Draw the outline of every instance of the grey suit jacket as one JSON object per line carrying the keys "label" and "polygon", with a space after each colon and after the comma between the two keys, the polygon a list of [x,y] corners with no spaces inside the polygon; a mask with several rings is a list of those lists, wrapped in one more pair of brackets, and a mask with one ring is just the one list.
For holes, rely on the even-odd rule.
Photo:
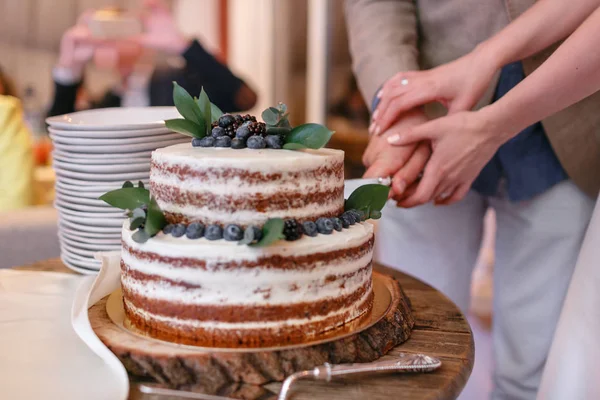
{"label": "grey suit jacket", "polygon": [[[474,49],[476,45],[495,34],[533,4],[532,0],[346,0],[345,8],[353,67],[360,89],[368,104],[384,82],[398,72],[407,70],[428,69],[456,59]],[[600,91],[542,121],[550,142],[562,165],[570,177],[588,195],[596,197],[600,189]],[[525,73],[529,74],[545,61],[555,48],[553,47],[523,61]],[[497,75],[476,108],[490,104],[497,83]],[[429,110],[432,116],[438,116],[440,111],[434,108]]]}

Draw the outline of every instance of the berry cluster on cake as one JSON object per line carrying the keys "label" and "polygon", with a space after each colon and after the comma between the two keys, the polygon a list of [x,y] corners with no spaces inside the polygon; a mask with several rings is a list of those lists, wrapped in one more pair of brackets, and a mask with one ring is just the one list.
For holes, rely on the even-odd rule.
{"label": "berry cluster on cake", "polygon": [[[133,326],[159,339],[189,344],[214,347],[264,347],[300,343],[368,314],[373,304],[372,275],[373,226],[366,219],[379,217],[389,189],[380,185],[367,185],[357,189],[349,199],[344,200],[343,151],[323,148],[332,132],[319,125],[309,124],[293,128],[288,124],[285,106],[264,110],[265,127],[253,137],[275,135],[281,140],[281,148],[242,148],[197,146],[198,140],[225,136],[232,140],[240,129],[257,123],[255,117],[222,115],[214,106],[181,94],[181,88],[175,86],[174,95],[178,109],[186,122],[167,122],[167,126],[194,136],[194,143],[182,144],[156,150],[152,155],[149,189],[128,183],[121,189],[108,193],[102,197],[108,203],[127,210],[131,218],[123,227],[122,238],[121,282],[126,316]],[[218,123],[224,120],[237,122],[237,127],[227,128]],[[213,137],[215,129],[220,133],[226,134]],[[196,104],[199,112],[190,112]]]}

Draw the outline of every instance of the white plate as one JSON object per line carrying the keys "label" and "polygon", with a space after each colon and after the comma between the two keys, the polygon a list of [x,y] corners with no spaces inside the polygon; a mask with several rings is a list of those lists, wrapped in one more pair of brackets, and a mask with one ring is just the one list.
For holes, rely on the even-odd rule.
{"label": "white plate", "polygon": [[107,234],[120,235],[122,230],[122,225],[117,226],[119,227],[112,226],[86,225],[79,222],[76,218],[70,216],[64,215],[66,216],[60,216],[59,225],[67,227],[74,230],[92,233],[103,234]]}
{"label": "white plate", "polygon": [[75,204],[85,206],[90,206],[98,208],[102,208],[105,210],[109,210],[114,209],[113,207],[103,201],[98,199],[99,196],[89,198],[85,198],[73,196],[65,193],[57,188],[56,189],[56,198],[60,200],[69,204]]}
{"label": "white plate", "polygon": [[87,257],[82,257],[68,251],[61,250],[61,258],[67,258],[73,264],[81,268],[85,268],[89,270],[97,270],[101,268],[101,263],[93,258],[91,259]]}
{"label": "white plate", "polygon": [[149,172],[150,168],[150,161],[139,163],[105,163],[98,165],[91,165],[79,160],[67,160],[61,157],[57,158],[53,158],[52,163],[57,168],[78,172],[91,173],[118,173],[141,172]]}
{"label": "white plate", "polygon": [[50,137],[54,143],[59,143],[68,145],[85,146],[111,145],[115,146],[143,143],[162,141],[180,139],[184,139],[188,137],[179,133],[172,132],[162,135],[156,135],[149,137],[140,137],[126,138],[122,137],[114,138],[84,138],[62,137],[50,133]]}
{"label": "white plate", "polygon": [[59,116],[50,117],[45,120],[51,127],[66,130],[114,130],[143,129],[164,128],[164,119],[181,118],[175,107],[119,107],[117,108],[107,108],[87,110]]}
{"label": "white plate", "polygon": [[55,188],[56,194],[61,196],[65,200],[76,202],[79,204],[100,205],[108,205],[98,198],[108,191],[87,192],[79,191],[81,192],[72,191],[69,189],[65,189],[56,185]]}
{"label": "white plate", "polygon": [[97,267],[97,269],[95,269],[83,267],[78,266],[78,263],[71,261],[69,258],[62,255],[61,260],[66,267],[78,273],[86,275],[94,275],[98,273],[101,267]]}
{"label": "white plate", "polygon": [[108,164],[117,160],[121,163],[125,160],[130,160],[134,162],[141,162],[149,160],[151,157],[152,150],[138,152],[122,153],[93,154],[87,153],[75,153],[68,151],[62,151],[55,148],[53,151],[53,156],[59,155],[59,157],[76,160],[96,160],[96,162],[100,162]]}
{"label": "white plate", "polygon": [[89,232],[71,228],[59,221],[59,233],[68,237],[73,240],[77,241],[88,240],[92,239],[96,241],[101,244],[121,244],[121,237],[120,230],[115,231],[119,233],[101,233]]}
{"label": "white plate", "polygon": [[85,243],[79,242],[69,238],[65,235],[59,235],[60,239],[62,243],[70,248],[75,248],[87,251],[95,252],[100,251],[116,251],[120,250],[120,244],[100,244],[94,241],[94,239],[88,238],[89,241]]}
{"label": "white plate", "polygon": [[53,143],[53,147],[58,150],[64,152],[70,152],[80,154],[100,154],[113,156],[113,153],[119,154],[145,151],[149,151],[170,146],[177,144],[184,143],[190,141],[185,137],[180,138],[161,141],[151,141],[137,144],[111,145],[86,146],[68,145],[56,142]]}
{"label": "white plate", "polygon": [[91,212],[77,211],[66,208],[56,204],[54,206],[61,214],[70,216],[78,218],[85,218],[93,220],[87,224],[98,223],[102,221],[109,225],[100,225],[103,226],[111,226],[115,225],[121,220],[125,218],[124,211],[115,208],[115,211],[95,212]]}
{"label": "white plate", "polygon": [[107,182],[121,181],[123,182],[127,180],[135,181],[142,180],[149,180],[149,171],[141,172],[117,173],[113,174],[109,173],[92,173],[76,172],[63,169],[55,165],[54,171],[58,176],[57,180],[66,177],[97,182]]}
{"label": "white plate", "polygon": [[[61,184],[65,187],[64,185],[70,186],[69,189],[77,191],[81,190],[86,191],[101,192],[101,195],[107,191],[116,189],[121,188],[125,180],[104,181],[100,182],[95,182],[86,180],[71,178],[64,176],[59,176],[57,180],[57,184]],[[145,186],[147,184],[147,180],[142,180]]]}
{"label": "white plate", "polygon": [[158,136],[173,133],[173,132],[165,127],[160,128],[144,129],[118,130],[96,131],[70,130],[65,130],[49,127],[48,131],[54,135],[64,138],[76,138],[105,139],[124,138],[143,137]]}
{"label": "white plate", "polygon": [[59,207],[63,207],[69,210],[85,212],[94,213],[100,213],[114,212],[120,209],[118,209],[107,205],[107,207],[101,206],[96,206],[76,204],[76,203],[69,200],[65,200],[56,196],[55,201],[55,205],[58,205]]}
{"label": "white plate", "polygon": [[62,241],[61,244],[61,251],[67,253],[69,256],[74,257],[78,256],[84,259],[94,260],[94,254],[97,252],[103,250],[86,250],[76,247],[70,245]]}
{"label": "white plate", "polygon": [[70,153],[66,155],[63,153],[57,153],[56,151],[52,153],[52,159],[67,163],[84,165],[89,166],[94,166],[105,167],[115,165],[127,165],[150,164],[151,159],[150,152],[149,152],[147,157],[134,157],[111,159],[109,155],[105,158],[93,158],[88,155],[76,154]]}

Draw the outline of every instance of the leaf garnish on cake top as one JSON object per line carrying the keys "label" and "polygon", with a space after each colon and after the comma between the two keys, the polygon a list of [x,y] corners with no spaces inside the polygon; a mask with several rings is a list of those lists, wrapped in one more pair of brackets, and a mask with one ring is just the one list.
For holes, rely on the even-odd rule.
{"label": "leaf garnish on cake top", "polygon": [[202,88],[199,98],[195,99],[182,87],[173,81],[173,100],[176,108],[183,118],[170,119],[165,121],[165,124],[168,129],[196,138],[202,138],[210,134],[211,130],[211,123],[220,117],[223,113],[216,105],[212,104],[203,88]]}
{"label": "leaf garnish on cake top", "polygon": [[264,247],[269,245],[272,243],[285,238],[283,234],[284,224],[284,220],[280,218],[272,218],[267,220],[262,229],[262,238],[258,242],[254,243],[250,243],[249,246],[254,247]]}
{"label": "leaf garnish on cake top", "polygon": [[379,219],[381,216],[381,211],[388,199],[390,188],[389,186],[378,184],[366,184],[368,185],[363,185],[354,190],[347,200],[345,202],[344,210],[357,210],[364,213],[366,219]]}
{"label": "leaf garnish on cake top", "polygon": [[129,230],[137,230],[132,236],[133,240],[139,243],[143,243],[160,232],[166,224],[166,220],[162,211],[156,202],[155,198],[151,196],[149,190],[145,188],[142,182],[138,182],[138,187],[134,187],[132,183],[128,181],[123,184],[122,188],[107,192],[99,198],[112,206],[126,211],[130,219]]}

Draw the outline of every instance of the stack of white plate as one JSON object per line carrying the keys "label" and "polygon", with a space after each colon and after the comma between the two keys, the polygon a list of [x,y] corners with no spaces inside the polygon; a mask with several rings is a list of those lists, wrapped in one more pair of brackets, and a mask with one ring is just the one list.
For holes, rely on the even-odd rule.
{"label": "stack of white plate", "polygon": [[148,107],[144,108],[113,108],[90,110],[48,118],[50,136],[53,141],[53,164],[56,174],[56,195],[55,206],[59,212],[59,225],[58,230],[61,247],[61,257],[66,266],[81,273],[93,273],[99,270],[100,264],[94,257],[94,252],[120,249],[121,228],[125,217],[123,212],[110,206],[98,199],[104,193],[121,187],[126,180],[148,184],[151,152],[155,149],[189,141],[189,137],[169,131],[164,125],[164,120],[181,117],[174,107]]}

